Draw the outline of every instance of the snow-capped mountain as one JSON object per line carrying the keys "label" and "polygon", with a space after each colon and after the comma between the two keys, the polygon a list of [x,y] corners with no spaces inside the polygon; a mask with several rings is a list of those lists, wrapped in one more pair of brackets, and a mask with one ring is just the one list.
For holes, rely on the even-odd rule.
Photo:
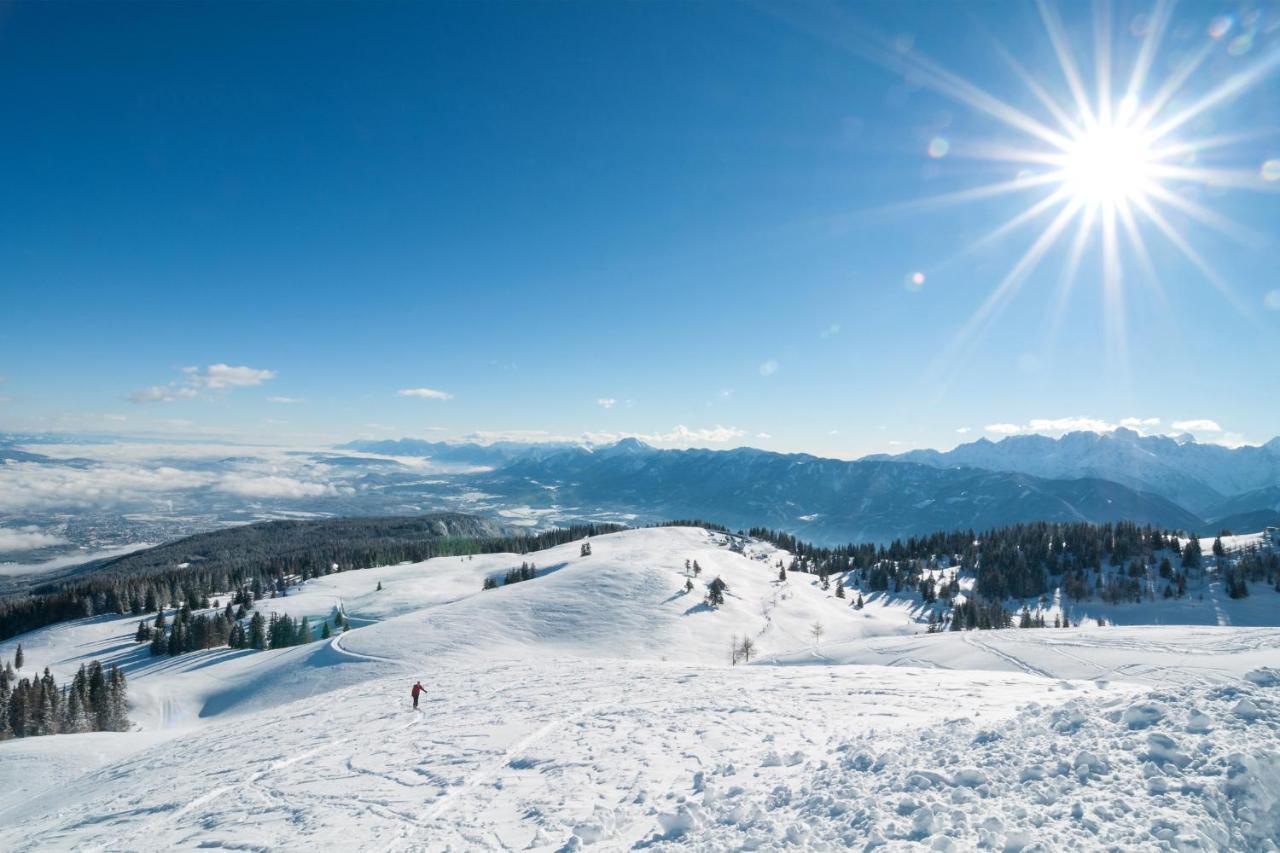
{"label": "snow-capped mountain", "polygon": [[1280,486],[1280,437],[1260,446],[1227,447],[1198,443],[1191,437],[1147,436],[1122,428],[1106,433],[1080,431],[1053,438],[1037,435],[1010,436],[996,442],[983,438],[948,451],[917,450],[886,458],[943,467],[962,466],[1024,473],[1052,479],[1094,477],[1120,483],[1136,490],[1159,494],[1208,519],[1227,514],[1220,509],[1226,499],[1252,491]]}
{"label": "snow-capped mountain", "polygon": [[632,439],[602,448],[569,448],[542,457],[519,459],[480,480],[485,490],[532,503],[553,497],[558,504],[605,508],[652,517],[711,518],[736,528],[758,524],[790,530],[805,538],[823,542],[876,541],[957,528],[983,529],[1023,521],[1101,521],[1125,519],[1180,529],[1197,529],[1201,520],[1167,499],[1096,478],[1053,480],[1023,474],[877,460],[843,461],[800,454],[780,454],[748,448],[727,451],[655,449]]}

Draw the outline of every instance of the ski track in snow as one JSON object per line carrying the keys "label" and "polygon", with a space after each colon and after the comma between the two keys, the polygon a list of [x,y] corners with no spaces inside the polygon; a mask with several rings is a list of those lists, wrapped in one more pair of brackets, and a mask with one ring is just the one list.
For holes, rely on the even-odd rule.
{"label": "ski track in snow", "polygon": [[[129,645],[132,621],[96,618],[28,635],[28,658],[69,672],[96,647],[115,650],[130,672],[135,715],[146,731],[34,738],[0,744],[0,849],[138,851],[196,849],[538,850],[910,849],[1039,851],[1120,849],[1276,851],[1280,830],[1280,671],[1280,628],[1206,625],[925,634],[902,603],[877,595],[859,612],[802,576],[776,581],[776,550],[755,544],[738,556],[701,530],[662,529],[598,537],[591,557],[579,558],[577,542],[536,555],[488,555],[330,576],[262,607],[316,616],[340,606],[362,627],[310,646],[259,653],[209,652],[156,662]],[[683,563],[690,557],[730,583],[726,606],[711,611],[683,594]],[[554,570],[533,581],[477,594],[481,578],[529,557]],[[728,637],[753,636],[762,656],[750,666],[727,666]],[[418,677],[429,688],[417,713],[410,708],[408,687]],[[807,634],[813,620],[829,629],[820,655]],[[1232,607],[1208,590],[1205,611]],[[51,779],[29,779],[34,768],[47,768]],[[1244,611],[1258,625],[1260,601]]]}

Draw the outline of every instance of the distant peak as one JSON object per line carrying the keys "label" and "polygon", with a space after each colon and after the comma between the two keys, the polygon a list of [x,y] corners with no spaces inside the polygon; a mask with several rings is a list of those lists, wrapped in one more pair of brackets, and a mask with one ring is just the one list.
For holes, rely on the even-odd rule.
{"label": "distant peak", "polygon": [[654,450],[652,446],[635,437],[627,437],[616,442],[612,447],[613,450],[628,452],[640,452]]}

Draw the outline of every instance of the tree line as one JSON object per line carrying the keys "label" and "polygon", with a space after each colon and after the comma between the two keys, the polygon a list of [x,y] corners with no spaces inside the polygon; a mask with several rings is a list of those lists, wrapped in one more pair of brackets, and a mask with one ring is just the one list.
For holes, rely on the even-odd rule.
{"label": "tree line", "polygon": [[261,599],[271,590],[282,591],[289,581],[302,581],[336,572],[427,560],[434,557],[509,552],[522,554],[625,529],[615,524],[578,524],[536,533],[496,536],[442,534],[438,531],[482,531],[491,525],[481,519],[455,514],[437,514],[418,518],[331,519],[320,522],[269,522],[198,535],[110,561],[86,575],[39,587],[26,594],[0,597],[0,640],[63,621],[102,614],[142,615],[185,604],[195,611],[212,596],[248,587]]}
{"label": "tree line", "polygon": [[40,677],[18,677],[13,664],[7,662],[0,674],[0,740],[11,738],[97,731],[126,731],[129,726],[127,711],[127,687],[124,672],[114,665],[107,670],[96,660],[86,666],[82,664],[70,683],[59,686],[47,666]]}

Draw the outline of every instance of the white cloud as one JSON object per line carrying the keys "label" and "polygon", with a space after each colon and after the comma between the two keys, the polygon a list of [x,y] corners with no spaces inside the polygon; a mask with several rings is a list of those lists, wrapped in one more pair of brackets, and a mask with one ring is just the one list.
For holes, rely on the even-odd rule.
{"label": "white cloud", "polygon": [[303,404],[304,399],[286,396],[271,396],[267,398],[269,402],[275,404],[288,405]]}
{"label": "white cloud", "polygon": [[759,439],[767,440],[772,438],[772,435],[764,432],[756,433],[756,438]]}
{"label": "white cloud", "polygon": [[424,387],[414,388],[401,389],[396,392],[396,396],[440,400],[447,400],[452,399],[453,395],[449,393],[435,389]]}
{"label": "white cloud", "polygon": [[1144,418],[1129,417],[1121,420],[1120,425],[1125,428],[1140,432],[1144,432],[1149,427],[1153,427],[1157,426],[1161,423],[1161,419],[1156,417]]}
{"label": "white cloud", "polygon": [[771,359],[762,363],[759,367],[759,372],[761,376],[768,377],[775,375],[779,368],[778,361]]}
{"label": "white cloud", "polygon": [[233,366],[220,363],[211,365],[203,369],[196,367],[185,367],[181,369],[191,383],[199,387],[219,390],[228,388],[257,386],[276,377],[276,371],[264,369],[257,369],[245,366]]}
{"label": "white cloud", "polygon": [[1062,433],[1078,431],[1088,431],[1101,433],[1114,431],[1116,426],[1105,421],[1088,417],[1065,417],[1053,419],[1032,419],[1029,423],[1027,431],[1041,433]]}
{"label": "white cloud", "polygon": [[1223,431],[1219,424],[1212,420],[1208,419],[1193,419],[1189,420],[1176,421],[1172,423],[1172,427],[1175,431],[1196,433],[1199,432],[1220,433]]}
{"label": "white cloud", "polygon": [[956,433],[961,434],[966,434],[971,432],[971,427],[966,426],[955,429]]}
{"label": "white cloud", "polygon": [[96,560],[114,557],[151,547],[151,543],[143,542],[135,542],[126,545],[95,551],[82,549],[47,560],[36,563],[28,563],[6,562],[0,563],[0,576],[16,576],[26,574],[37,574],[47,572]]}
{"label": "white cloud", "polygon": [[828,339],[837,335],[841,332],[841,325],[837,323],[831,323],[827,328],[820,332],[820,337],[823,339]]}
{"label": "white cloud", "polygon": [[554,434],[544,430],[518,430],[476,430],[465,434],[461,437],[463,441],[480,444],[491,444],[497,442],[512,442],[527,443],[550,442],[570,442],[579,440],[572,436]]}
{"label": "white cloud", "polygon": [[215,487],[219,491],[251,498],[295,498],[327,496],[337,494],[338,490],[331,484],[304,481],[291,477],[278,475],[256,476],[249,474],[234,473],[224,475]]}
{"label": "white cloud", "polygon": [[613,398],[600,398],[596,400],[597,405],[605,409],[612,409],[618,401]]}
{"label": "white cloud", "polygon": [[1264,307],[1270,310],[1276,311],[1280,311],[1280,289],[1270,291],[1264,296],[1263,301]]}
{"label": "white cloud", "polygon": [[1023,429],[1018,425],[1006,423],[997,423],[988,425],[983,428],[987,432],[1002,435],[1011,435],[1019,432]]}
{"label": "white cloud", "polygon": [[639,436],[643,439],[652,443],[687,444],[710,443],[725,443],[746,435],[745,431],[736,428],[720,426],[691,430],[682,425],[678,425],[671,432],[647,436]]}
{"label": "white cloud", "polygon": [[746,435],[746,431],[733,427],[718,426],[706,428],[691,429],[683,425],[678,425],[669,431],[656,433],[619,432],[589,432],[582,435],[579,439],[589,444],[609,444],[627,438],[634,438],[649,444],[688,447],[727,443]]}
{"label": "white cloud", "polygon": [[81,468],[33,463],[11,463],[0,465],[0,511],[11,511],[90,506],[139,500],[165,493],[207,486],[213,479],[209,473],[183,470],[163,465],[147,468],[106,464]]}
{"label": "white cloud", "polygon": [[37,549],[57,545],[65,544],[66,540],[60,536],[43,532],[34,526],[26,526],[19,528],[6,528],[0,527],[0,552],[10,552]]}
{"label": "white cloud", "polygon": [[218,363],[203,368],[192,366],[181,368],[183,378],[163,385],[154,385],[132,392],[128,399],[135,403],[170,402],[175,400],[196,398],[202,390],[220,391],[240,387],[257,386],[276,377],[276,371]]}
{"label": "white cloud", "polygon": [[153,385],[143,389],[136,390],[129,395],[129,400],[134,403],[167,402],[180,399],[190,399],[199,395],[197,389],[192,387],[171,384],[169,385]]}

